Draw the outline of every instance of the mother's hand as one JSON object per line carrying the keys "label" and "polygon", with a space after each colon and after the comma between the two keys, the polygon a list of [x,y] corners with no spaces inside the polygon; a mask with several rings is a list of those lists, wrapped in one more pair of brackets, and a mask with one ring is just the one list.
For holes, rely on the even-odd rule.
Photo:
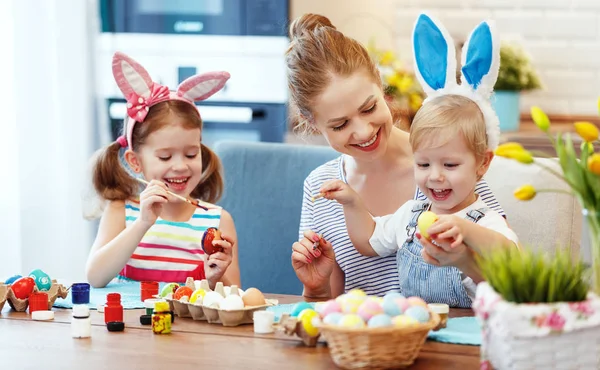
{"label": "mother's hand", "polygon": [[[298,278],[303,284],[307,291],[324,293],[329,292],[329,281],[336,263],[335,256],[332,245],[311,230],[304,231],[304,238],[293,244],[291,257],[292,265]],[[314,248],[315,244],[318,247]]]}

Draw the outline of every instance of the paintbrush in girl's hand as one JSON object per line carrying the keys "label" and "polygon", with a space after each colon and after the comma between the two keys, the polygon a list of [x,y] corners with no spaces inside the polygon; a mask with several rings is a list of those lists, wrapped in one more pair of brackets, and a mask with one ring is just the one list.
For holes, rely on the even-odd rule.
{"label": "paintbrush in girl's hand", "polygon": [[[179,195],[168,190],[166,192],[175,197],[192,205],[207,211],[209,210],[208,208],[199,204],[197,200],[192,200]],[[139,178],[136,177],[135,179],[140,182],[146,185],[149,185],[149,182],[143,179]]]}

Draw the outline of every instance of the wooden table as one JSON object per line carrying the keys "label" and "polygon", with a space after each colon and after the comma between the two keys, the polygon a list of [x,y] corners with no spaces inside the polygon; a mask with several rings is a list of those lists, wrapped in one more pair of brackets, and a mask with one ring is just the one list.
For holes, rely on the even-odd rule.
{"label": "wooden table", "polygon": [[[153,335],[149,326],[143,326],[138,322],[143,310],[125,310],[124,317],[126,328],[124,332],[116,333],[107,332],[102,314],[92,311],[92,339],[72,339],[70,332],[71,310],[55,309],[55,320],[50,322],[33,322],[26,312],[19,313],[11,311],[7,303],[0,318],[0,368],[18,370],[42,370],[59,369],[63,370],[130,369],[174,369],[177,365],[181,369],[299,369],[336,369],[325,344],[321,343],[315,348],[305,347],[299,338],[288,336],[280,332],[264,335],[254,334],[252,325],[228,327],[190,319],[176,318],[170,335]],[[411,369],[477,369],[479,365],[479,347],[456,345],[427,341]],[[300,301],[301,297],[294,296],[270,295],[281,303],[292,303]],[[451,310],[450,317],[471,316],[472,310]]]}

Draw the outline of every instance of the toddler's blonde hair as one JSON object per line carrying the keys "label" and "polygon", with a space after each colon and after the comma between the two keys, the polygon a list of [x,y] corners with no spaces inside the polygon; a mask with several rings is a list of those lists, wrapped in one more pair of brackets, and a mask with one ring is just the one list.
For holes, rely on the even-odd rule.
{"label": "toddler's blonde hair", "polygon": [[458,95],[442,95],[427,102],[417,111],[410,128],[410,144],[414,153],[421,148],[434,148],[442,146],[462,134],[462,136],[470,149],[478,160],[483,158],[488,148],[485,122],[482,112],[475,102],[465,97]]}

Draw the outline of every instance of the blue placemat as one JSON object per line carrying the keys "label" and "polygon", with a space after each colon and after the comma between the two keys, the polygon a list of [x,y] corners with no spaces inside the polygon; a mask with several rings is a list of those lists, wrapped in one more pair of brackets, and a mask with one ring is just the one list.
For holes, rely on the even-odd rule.
{"label": "blue placemat", "polygon": [[[283,314],[290,314],[293,310],[297,303],[292,303],[294,304],[280,304],[275,306],[269,307],[267,307],[266,311],[271,311],[275,313],[275,322],[279,322],[280,319]],[[313,303],[308,303],[314,308],[315,304]]]}
{"label": "blue placemat", "polygon": [[[433,331],[429,333],[428,338],[430,340],[447,343],[470,345],[481,345],[481,329],[480,325],[475,317],[462,317],[460,318],[450,318],[447,323],[447,327],[436,332]],[[294,308],[296,304],[283,304],[270,307],[266,310],[275,312],[275,322],[279,321],[282,314],[290,314]]]}
{"label": "blue placemat", "polygon": [[462,317],[458,318],[450,318],[447,322],[447,327],[436,332],[433,331],[428,334],[428,339],[440,342],[456,344],[473,345],[480,346],[482,341],[481,332],[481,326],[475,317]]}
{"label": "blue placemat", "polygon": [[[89,304],[90,309],[96,309],[98,306],[106,303],[106,295],[109,293],[119,293],[121,296],[121,303],[124,309],[133,309],[144,308],[144,305],[140,297],[140,282],[130,281],[125,282],[112,282],[103,288],[90,288],[90,300]],[[71,309],[73,305],[72,302],[71,292],[69,289],[69,293],[66,299],[57,299],[52,307]],[[159,286],[159,291],[161,290],[164,284],[160,283]]]}

